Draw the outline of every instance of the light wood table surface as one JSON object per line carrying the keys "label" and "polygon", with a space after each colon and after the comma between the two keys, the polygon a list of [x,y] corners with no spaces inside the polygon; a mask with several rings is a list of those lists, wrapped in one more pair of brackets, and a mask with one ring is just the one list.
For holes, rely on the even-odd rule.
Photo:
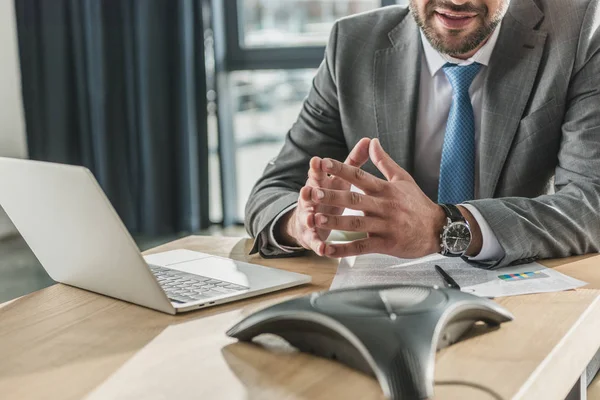
{"label": "light wood table surface", "polygon": [[600,399],[600,372],[596,377],[589,386],[587,391],[587,395],[588,399],[593,400],[595,400]]}
{"label": "light wood table surface", "polygon": [[[202,320],[196,335],[206,349],[205,356],[193,367],[196,380],[194,387],[178,387],[178,391],[200,399],[334,399],[341,398],[380,399],[382,395],[376,380],[331,361],[296,353],[267,351],[256,345],[237,343],[223,334],[227,329],[253,310],[287,297],[328,289],[337,268],[337,261],[311,257],[266,260],[256,256],[247,256],[251,243],[249,239],[217,237],[188,237],[154,249],[148,253],[184,248],[313,275],[313,284],[247,300],[176,316],[171,316],[60,284],[0,305],[0,399],[78,399],[84,397],[104,382],[146,345],[171,326]],[[516,319],[497,330],[480,335],[475,332],[466,339],[437,353],[435,399],[564,399],[600,346],[600,255],[548,261],[543,263],[573,277],[590,283],[586,288],[572,291],[495,299],[514,314]],[[146,398],[168,398],[154,387],[153,392],[145,392],[143,387],[135,390]],[[600,382],[594,382],[588,394],[600,393]]]}

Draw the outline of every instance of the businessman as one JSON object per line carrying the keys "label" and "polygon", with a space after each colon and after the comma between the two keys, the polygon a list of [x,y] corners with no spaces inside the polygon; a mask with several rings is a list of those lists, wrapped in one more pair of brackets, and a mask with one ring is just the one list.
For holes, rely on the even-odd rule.
{"label": "businessman", "polygon": [[[246,207],[246,227],[255,240],[254,249],[266,257],[293,255],[307,249],[325,256],[338,257],[368,253],[383,253],[401,257],[418,257],[437,252],[496,267],[539,259],[599,251],[600,240],[600,1],[594,0],[411,0],[409,7],[394,6],[342,19],[334,25],[324,58],[295,125],[289,131],[280,154],[269,164],[254,188]],[[325,242],[333,229],[366,233],[366,237],[338,245]],[[356,210],[352,215],[341,214],[346,209]]]}

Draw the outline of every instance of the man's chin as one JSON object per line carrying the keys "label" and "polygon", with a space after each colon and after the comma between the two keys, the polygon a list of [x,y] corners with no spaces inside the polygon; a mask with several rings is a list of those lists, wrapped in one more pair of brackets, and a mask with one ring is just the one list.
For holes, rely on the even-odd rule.
{"label": "man's chin", "polygon": [[459,29],[451,29],[447,27],[437,24],[433,24],[432,29],[437,37],[446,42],[458,44],[467,40],[474,35],[482,27],[478,24],[471,24],[467,27]]}
{"label": "man's chin", "polygon": [[461,30],[444,30],[441,32],[436,29],[434,33],[435,43],[432,43],[437,50],[443,53],[453,56],[463,54],[465,51],[465,43],[472,43],[472,38],[476,35],[476,31],[465,32]]}

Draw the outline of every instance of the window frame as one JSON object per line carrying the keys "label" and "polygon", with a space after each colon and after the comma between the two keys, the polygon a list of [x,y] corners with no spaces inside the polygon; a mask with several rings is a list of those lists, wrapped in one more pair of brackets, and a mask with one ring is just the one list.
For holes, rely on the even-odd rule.
{"label": "window frame", "polygon": [[[224,1],[224,16],[227,32],[225,36],[227,55],[225,66],[229,71],[244,70],[279,69],[293,69],[316,68],[321,64],[326,46],[283,46],[263,48],[243,48],[240,44],[242,36],[240,18],[243,11],[242,0]],[[398,4],[396,0],[380,0],[380,7]]]}

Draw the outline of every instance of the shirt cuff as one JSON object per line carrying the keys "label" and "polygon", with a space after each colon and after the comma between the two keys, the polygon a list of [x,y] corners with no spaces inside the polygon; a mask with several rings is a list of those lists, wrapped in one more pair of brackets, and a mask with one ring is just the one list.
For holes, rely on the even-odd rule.
{"label": "shirt cuff", "polygon": [[480,228],[482,235],[482,247],[480,252],[476,256],[468,257],[471,261],[482,261],[499,260],[504,257],[505,253],[490,226],[482,215],[474,206],[467,204],[462,204],[460,205],[470,211],[477,222]]}
{"label": "shirt cuff", "polygon": [[280,245],[276,240],[274,234],[274,229],[277,223],[281,217],[290,211],[297,207],[297,203],[294,203],[285,209],[275,217],[269,228],[268,241],[270,245],[275,247],[286,253],[291,253],[305,249],[302,247],[293,247]]}

